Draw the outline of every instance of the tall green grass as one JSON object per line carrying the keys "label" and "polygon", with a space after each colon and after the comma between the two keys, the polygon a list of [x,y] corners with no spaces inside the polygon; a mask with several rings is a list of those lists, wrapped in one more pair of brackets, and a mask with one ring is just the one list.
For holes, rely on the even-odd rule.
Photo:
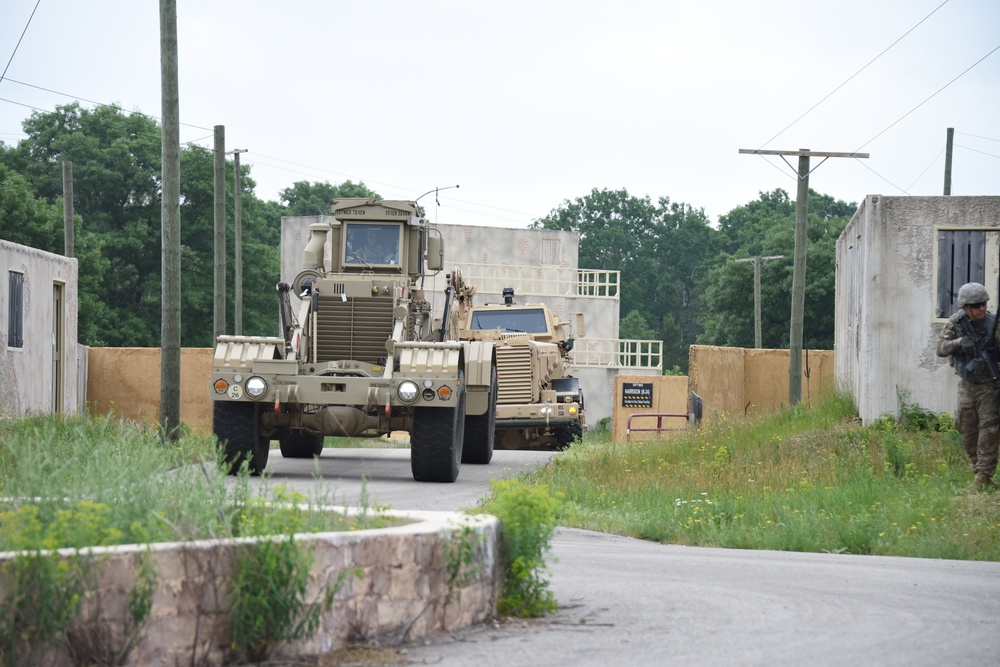
{"label": "tall green grass", "polygon": [[[339,513],[310,511],[330,504],[331,492],[320,483],[309,497],[268,481],[252,488],[247,473],[230,480],[217,459],[214,438],[185,435],[176,442],[162,442],[156,430],[112,417],[37,416],[0,422],[0,551],[96,546],[348,529],[349,522]],[[379,522],[379,517],[366,517],[366,521]]]}
{"label": "tall green grass", "polygon": [[906,430],[913,420],[883,419],[873,426],[862,427],[851,399],[838,395],[813,410],[798,406],[767,417],[752,419],[717,419],[700,429],[655,440],[613,445],[606,434],[588,435],[582,445],[557,455],[549,466],[529,476],[531,482],[545,485],[565,498],[560,524],[668,543],[721,547],[985,560],[1000,560],[1000,493],[969,493],[972,476],[958,437],[947,418],[933,422],[939,430]]}

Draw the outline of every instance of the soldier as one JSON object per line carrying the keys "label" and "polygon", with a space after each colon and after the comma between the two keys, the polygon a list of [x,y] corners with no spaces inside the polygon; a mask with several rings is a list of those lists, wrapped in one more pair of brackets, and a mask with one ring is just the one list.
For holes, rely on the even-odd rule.
{"label": "soldier", "polygon": [[[996,470],[1000,435],[1000,390],[987,363],[979,355],[975,340],[976,336],[994,361],[993,368],[995,373],[999,338],[995,325],[995,317],[987,312],[986,307],[989,298],[985,287],[979,283],[966,283],[959,288],[957,303],[962,309],[949,318],[937,345],[937,355],[943,357],[950,356],[952,365],[959,376],[958,401],[956,425],[961,435],[963,446],[970,459],[975,477],[972,487],[996,489],[998,485],[992,479]],[[970,325],[975,333],[975,337],[969,334]]]}

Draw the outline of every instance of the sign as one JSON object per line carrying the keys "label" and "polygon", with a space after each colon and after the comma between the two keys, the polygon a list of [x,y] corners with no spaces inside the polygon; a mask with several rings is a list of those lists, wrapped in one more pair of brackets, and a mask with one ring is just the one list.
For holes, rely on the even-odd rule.
{"label": "sign", "polygon": [[653,407],[652,399],[653,397],[653,387],[652,383],[647,383],[623,382],[622,407],[641,408],[649,408]]}

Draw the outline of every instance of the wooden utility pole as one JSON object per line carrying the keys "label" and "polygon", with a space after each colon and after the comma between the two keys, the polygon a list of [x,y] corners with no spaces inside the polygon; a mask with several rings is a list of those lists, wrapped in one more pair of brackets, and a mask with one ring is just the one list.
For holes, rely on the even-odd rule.
{"label": "wooden utility pole", "polygon": [[234,231],[235,245],[234,249],[235,257],[234,290],[235,310],[234,314],[235,322],[235,335],[242,334],[242,249],[242,233],[241,210],[240,153],[249,151],[246,149],[234,149],[232,152],[234,156]]}
{"label": "wooden utility pole", "polygon": [[799,156],[797,174],[798,181],[797,196],[795,242],[793,261],[793,272],[789,352],[789,405],[794,406],[801,400],[803,322],[806,262],[808,179],[811,172],[809,165],[811,156],[823,157],[821,164],[831,157],[868,158],[868,153],[821,152],[804,149],[794,151],[747,149],[739,149],[740,154],[777,155],[781,156],[794,155]]}
{"label": "wooden utility pole", "polygon": [[953,144],[954,128],[947,128],[946,139],[946,153],[944,177],[944,195],[951,195],[952,169]]}
{"label": "wooden utility pole", "polygon": [[180,151],[176,0],[160,0],[161,97],[162,137],[161,149],[162,170],[161,240],[162,248],[161,333],[161,382],[160,415],[161,438],[175,440],[179,439],[180,413],[180,283],[181,278],[180,245]]}
{"label": "wooden utility pole", "polygon": [[754,312],[755,334],[755,349],[761,349],[762,345],[761,322],[761,297],[760,274],[760,262],[770,260],[783,259],[785,255],[763,257],[758,255],[752,258],[736,259],[735,262],[752,262],[754,269]]}
{"label": "wooden utility pole", "polygon": [[67,257],[74,257],[75,250],[74,233],[74,206],[72,161],[63,161],[62,165],[63,185],[64,213],[64,255]]}
{"label": "wooden utility pole", "polygon": [[214,305],[213,345],[218,336],[226,334],[226,224],[225,191],[226,187],[225,176],[226,159],[225,146],[225,130],[223,125],[215,125],[214,130]]}

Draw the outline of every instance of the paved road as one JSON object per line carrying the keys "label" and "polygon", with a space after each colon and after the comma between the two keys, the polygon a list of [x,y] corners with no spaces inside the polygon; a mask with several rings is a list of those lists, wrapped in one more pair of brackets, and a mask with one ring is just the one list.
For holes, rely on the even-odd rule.
{"label": "paved road", "polygon": [[[471,629],[406,649],[412,663],[447,666],[508,667],[515,665],[591,666],[620,665],[905,665],[909,666],[1000,665],[1000,563],[716,549],[668,546],[586,531],[562,529],[554,539],[550,583],[561,608],[555,616],[537,621],[508,623]],[[409,475],[408,450],[326,450],[318,463],[325,477],[348,495],[359,492],[363,474],[371,501],[391,504],[396,509],[451,509],[471,505],[486,492],[491,476],[511,476],[547,461],[551,453],[498,451],[491,466],[463,466],[458,482],[452,485],[418,484]],[[311,462],[286,461],[276,451],[269,467],[278,482],[294,485],[312,484]]]}
{"label": "paved road", "polygon": [[553,452],[513,451],[496,451],[491,465],[462,465],[456,483],[444,484],[414,482],[412,475],[409,449],[342,449],[326,448],[319,459],[284,459],[278,450],[271,450],[266,470],[272,477],[272,483],[285,485],[292,489],[307,492],[315,487],[317,472],[338,503],[357,507],[364,486],[371,506],[388,504],[392,509],[407,510],[452,511],[473,506],[488,493],[491,479],[511,477],[547,464]]}

